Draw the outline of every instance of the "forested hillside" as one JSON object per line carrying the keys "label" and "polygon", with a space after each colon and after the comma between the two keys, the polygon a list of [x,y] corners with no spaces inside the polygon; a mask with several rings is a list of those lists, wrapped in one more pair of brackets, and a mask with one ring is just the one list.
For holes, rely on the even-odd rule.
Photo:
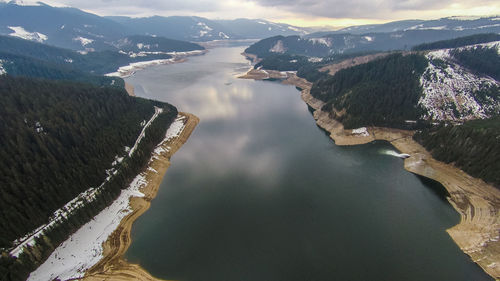
{"label": "forested hillside", "polygon": [[[496,48],[490,48],[479,46],[479,47],[463,49],[457,49],[452,51],[451,55],[460,62],[460,64],[475,72],[480,75],[487,75],[496,80],[500,82],[500,55]],[[500,41],[500,34],[498,39]]]}
{"label": "forested hillside", "polygon": [[53,80],[65,80],[86,83],[88,83],[99,86],[114,86],[124,88],[124,80],[118,77],[110,77],[91,74],[79,70],[71,66],[71,64],[60,64],[24,56],[11,54],[10,53],[0,52],[0,59],[3,70],[11,76],[20,76],[36,78],[41,78]]}
{"label": "forested hillside", "polygon": [[484,34],[478,34],[456,38],[447,40],[443,40],[430,43],[426,43],[415,46],[413,50],[419,51],[428,50],[450,48],[456,48],[471,45],[496,41],[500,40],[500,34],[492,33],[488,33]]}
{"label": "forested hillside", "polygon": [[5,53],[37,59],[55,64],[62,65],[84,72],[100,75],[113,72],[121,66],[127,65],[132,62],[159,59],[167,59],[172,57],[166,54],[150,54],[143,56],[133,56],[115,51],[105,51],[99,52],[79,53],[75,51],[64,49],[43,44],[6,36],[0,36],[0,50]]}
{"label": "forested hillside", "polygon": [[333,108],[344,112],[336,114],[335,118],[339,119],[346,128],[355,128],[369,125],[395,127],[401,127],[405,124],[405,120],[415,120],[419,119],[421,109],[417,105],[421,92],[419,78],[427,66],[427,59],[420,55],[410,55],[395,54],[353,67],[341,70],[333,76],[318,80],[311,89],[311,95],[327,103],[323,109],[333,113]]}
{"label": "forested hillside", "polygon": [[197,44],[184,41],[175,40],[162,37],[142,35],[135,35],[129,36],[119,40],[115,43],[115,47],[125,52],[133,52],[137,53],[142,51],[147,52],[184,52],[196,50],[203,50],[204,48]]}
{"label": "forested hillside", "polygon": [[496,117],[490,119],[469,121],[461,125],[447,125],[443,124],[437,127],[430,129],[426,129],[416,133],[414,139],[423,145],[426,149],[432,153],[433,157],[446,163],[452,163],[472,176],[480,178],[500,188],[500,117]]}
{"label": "forested hillside", "polygon": [[[57,224],[37,240],[36,246],[23,252],[17,260],[3,255],[0,261],[0,276],[5,276],[2,280],[21,280],[61,242],[71,233],[110,203],[147,163],[153,149],[164,137],[167,129],[177,114],[176,108],[168,104],[128,96],[123,89],[108,87],[95,87],[84,84],[8,77],[0,75],[0,107],[3,111],[0,115],[0,186],[0,248],[8,249],[15,239],[22,237],[47,221],[54,212],[83,191],[101,186],[90,204],[77,210],[63,224]],[[128,157],[128,150],[133,146],[144,125],[155,114],[155,106],[164,110],[146,130],[146,134],[133,154]]]}

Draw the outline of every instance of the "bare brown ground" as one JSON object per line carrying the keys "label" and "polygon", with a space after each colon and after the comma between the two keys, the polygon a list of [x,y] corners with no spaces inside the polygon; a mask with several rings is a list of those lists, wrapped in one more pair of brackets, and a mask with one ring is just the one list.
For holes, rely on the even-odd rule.
{"label": "bare brown ground", "polygon": [[328,72],[328,74],[333,75],[340,70],[343,69],[354,66],[366,63],[376,59],[384,57],[390,54],[391,53],[385,52],[383,53],[379,53],[362,56],[356,57],[349,59],[347,59],[341,62],[328,65],[321,68],[319,70],[323,72]]}
{"label": "bare brown ground", "polygon": [[[311,83],[294,75],[290,75],[283,83],[294,85],[302,89],[301,97],[314,111],[313,115],[318,126],[329,132],[336,145],[355,145],[368,143],[377,140],[386,140],[396,147],[399,151],[411,155],[404,162],[405,169],[413,173],[427,177],[440,182],[450,194],[448,201],[462,217],[459,224],[447,230],[448,233],[463,252],[470,256],[484,271],[497,280],[500,280],[500,191],[492,186],[479,179],[472,177],[453,165],[444,163],[434,159],[429,152],[412,138],[414,131],[375,127],[367,127],[368,136],[361,136],[352,134],[352,130],[345,130],[342,124],[331,117],[329,113],[320,110],[325,103],[313,97],[310,93]],[[345,61],[339,64],[327,66],[322,69],[333,74],[341,69],[366,62],[381,56],[377,54],[363,57],[359,60]],[[257,79],[263,79],[263,70],[256,70],[240,78]]]}
{"label": "bare brown ground", "polygon": [[163,144],[165,151],[150,162],[149,166],[158,172],[155,172],[149,169],[145,170],[147,185],[140,190],[145,196],[141,198],[137,197],[131,198],[130,205],[133,212],[123,219],[118,227],[103,245],[104,250],[102,259],[97,264],[87,271],[83,279],[87,281],[108,280],[161,280],[154,277],[138,265],[128,263],[123,257],[131,243],[130,231],[134,221],[146,211],[155,197],[157,193],[165,173],[170,164],[170,158],[188,139],[199,121],[197,117],[188,113],[179,113],[179,115],[186,117],[185,122],[185,127],[180,136],[169,141]]}
{"label": "bare brown ground", "polygon": [[134,85],[133,87],[133,85],[126,82],[125,83],[125,89],[129,95],[129,96],[133,96],[135,97]]}

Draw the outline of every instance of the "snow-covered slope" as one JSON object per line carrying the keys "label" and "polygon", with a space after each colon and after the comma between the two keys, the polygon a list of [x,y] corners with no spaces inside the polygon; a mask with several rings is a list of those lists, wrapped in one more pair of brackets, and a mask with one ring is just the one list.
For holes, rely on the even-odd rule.
{"label": "snow-covered slope", "polygon": [[[488,76],[480,76],[470,71],[461,65],[454,59],[450,53],[453,49],[443,49],[430,52],[426,55],[429,61],[429,65],[421,77],[420,82],[423,92],[418,104],[427,111],[423,117],[426,119],[458,121],[483,118],[487,118],[494,114],[500,114],[500,95],[486,96],[482,98],[478,98],[477,94],[479,90],[485,90],[494,87],[500,87],[500,83]],[[476,48],[479,46],[494,48],[500,53],[500,41],[475,45],[459,48],[464,49]]]}
{"label": "snow-covered slope", "polygon": [[19,26],[9,26],[7,27],[13,31],[13,32],[8,35],[13,36],[21,38],[26,40],[35,41],[41,43],[42,43],[48,39],[46,35],[39,32],[30,32],[24,29],[23,27]]}

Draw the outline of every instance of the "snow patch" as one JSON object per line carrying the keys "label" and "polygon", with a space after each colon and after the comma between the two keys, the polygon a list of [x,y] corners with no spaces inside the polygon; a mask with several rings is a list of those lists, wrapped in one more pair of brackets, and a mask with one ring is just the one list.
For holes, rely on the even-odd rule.
{"label": "snow patch", "polygon": [[315,62],[320,62],[324,59],[320,57],[309,57],[308,60],[310,62],[317,63]]}
{"label": "snow patch", "polygon": [[450,16],[452,17],[448,17],[447,19],[454,20],[458,20],[465,21],[470,20],[470,21],[474,20],[478,20],[482,18],[481,17],[475,16]]}
{"label": "snow patch", "polygon": [[1,64],[5,61],[1,60],[0,61],[0,75],[3,75],[7,73],[5,69],[3,68],[3,64]]}
{"label": "snow patch", "polygon": [[47,36],[41,33],[37,32],[30,32],[24,29],[23,27],[19,26],[9,26],[7,27],[13,31],[13,32],[8,35],[12,36],[17,37],[27,40],[34,41],[41,43],[47,40],[48,38]]}
{"label": "snow patch", "polygon": [[[500,101],[491,99],[481,103],[474,98],[473,93],[478,90],[487,87],[495,86],[500,86],[498,82],[488,77],[479,77],[453,61],[450,54],[450,49],[443,49],[430,52],[425,56],[429,59],[429,64],[420,78],[420,84],[424,90],[418,102],[426,111],[423,117],[427,119],[440,120],[448,120],[461,121],[489,117],[488,112],[496,111],[500,106]],[[471,46],[463,48],[470,48]]]}
{"label": "snow patch", "polygon": [[269,50],[270,52],[279,53],[285,53],[286,49],[285,48],[282,40],[278,40],[274,46]]}
{"label": "snow patch", "polygon": [[128,154],[130,158],[137,148],[140,142],[145,136],[145,132],[146,130],[158,116],[160,114],[163,112],[163,109],[155,106],[155,112],[153,115],[143,128],[133,147],[130,150]]}
{"label": "snow patch", "polygon": [[370,135],[369,134],[366,127],[360,127],[362,128],[353,129],[351,133],[352,134],[358,136],[366,137]]}
{"label": "snow patch", "polygon": [[368,36],[364,36],[364,39],[368,41],[369,42],[371,42],[375,39],[372,37]]}
{"label": "snow patch", "polygon": [[87,270],[95,264],[102,258],[103,250],[102,245],[117,227],[123,218],[132,212],[129,203],[131,197],[143,197],[144,195],[138,190],[147,183],[143,175],[138,175],[126,189],[122,190],[119,196],[113,203],[98,214],[91,221],[84,225],[57,248],[39,268],[30,274],[27,280],[50,280],[59,279],[64,280],[80,278],[84,275]]}
{"label": "snow patch", "polygon": [[230,37],[223,32],[219,32],[219,37],[221,37],[225,39],[229,39]]}
{"label": "snow patch", "polygon": [[[113,203],[98,214],[89,222],[83,226],[58,247],[40,267],[30,274],[27,280],[51,280],[58,279],[62,280],[77,279],[83,277],[86,271],[93,266],[102,258],[103,252],[103,244],[116,229],[120,223],[122,219],[132,212],[130,205],[130,199],[133,197],[144,197],[144,194],[140,191],[147,182],[145,178],[146,173],[144,172],[137,176],[127,188],[121,191],[120,195]],[[178,116],[170,126],[166,133],[165,137],[160,144],[158,144],[150,160],[157,158],[159,154],[166,151],[161,147],[164,143],[180,135],[185,127],[185,116]],[[148,166],[148,170],[157,173],[154,168]]]}
{"label": "snow patch", "polygon": [[314,44],[322,44],[328,46],[326,47],[331,47],[332,43],[331,45],[331,40],[329,40],[326,38],[310,38],[309,41],[310,41]]}
{"label": "snow patch", "polygon": [[86,38],[80,36],[72,39],[74,40],[72,41],[79,41],[83,47],[84,46],[85,46],[92,43],[94,40]]}
{"label": "snow patch", "polygon": [[41,3],[38,1],[32,1],[14,0],[2,0],[0,3],[14,4],[20,6],[41,6]]}

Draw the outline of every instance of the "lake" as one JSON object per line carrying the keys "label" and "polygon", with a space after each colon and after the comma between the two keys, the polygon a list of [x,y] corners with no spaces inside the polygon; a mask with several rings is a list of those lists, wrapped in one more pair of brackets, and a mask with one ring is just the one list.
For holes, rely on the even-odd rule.
{"label": "lake", "polygon": [[442,195],[442,185],[421,179],[403,169],[403,160],[387,154],[395,150],[388,142],[376,142],[359,146],[339,147],[318,127],[295,87],[274,82],[237,79],[237,75],[247,71],[250,65],[240,54],[244,46],[212,48],[205,56],[191,57],[184,63],[152,67],[138,72],[125,80],[134,85],[136,96],[156,99],[174,104],[180,111],[190,112],[201,118],[200,123],[186,144],[173,156],[171,165],[149,210],[136,221],[132,230],[132,244],[126,255],[128,261],[140,264],[154,276],[165,279],[193,281],[307,280],[420,281],[469,281],[492,280],[456,246],[445,230],[459,222],[460,217]]}

